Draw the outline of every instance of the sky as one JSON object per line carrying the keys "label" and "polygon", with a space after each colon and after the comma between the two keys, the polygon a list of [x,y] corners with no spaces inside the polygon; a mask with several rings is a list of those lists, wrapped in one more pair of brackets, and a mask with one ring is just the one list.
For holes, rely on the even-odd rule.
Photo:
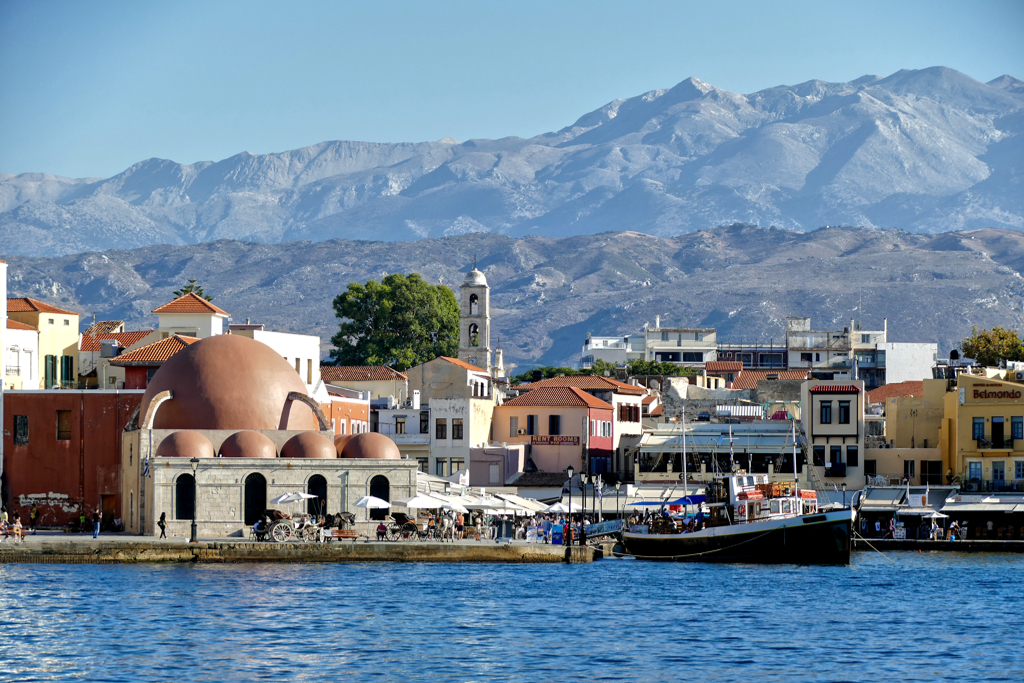
{"label": "sky", "polygon": [[900,69],[948,66],[983,82],[1007,73],[1024,80],[1024,1],[749,2],[720,0],[715,2],[483,2],[226,2],[56,2],[45,0],[0,0],[0,173],[43,172],[72,177],[108,177],[141,160],[156,156],[184,163],[222,159],[241,152],[279,152],[333,139],[391,142],[530,136],[558,129],[613,100],[672,86],[690,76],[740,94],[809,80],[848,81],[866,74],[888,75]]}

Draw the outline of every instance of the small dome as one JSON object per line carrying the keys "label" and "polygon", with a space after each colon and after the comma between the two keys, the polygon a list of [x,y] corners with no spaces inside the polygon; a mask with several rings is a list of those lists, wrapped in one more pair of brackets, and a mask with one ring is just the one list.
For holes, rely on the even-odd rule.
{"label": "small dome", "polygon": [[353,436],[345,445],[342,457],[347,458],[374,459],[400,459],[401,455],[397,445],[388,437],[378,433],[370,432]]}
{"label": "small dome", "polygon": [[346,444],[355,436],[353,435],[337,435],[334,439],[334,443],[337,454],[339,458],[343,457],[342,453]]}
{"label": "small dome", "polygon": [[267,435],[254,431],[242,431],[230,435],[222,444],[219,452],[221,457],[271,458],[277,457],[277,452],[274,443]]}
{"label": "small dome", "polygon": [[487,286],[487,281],[483,273],[474,267],[474,269],[467,274],[462,284],[472,286]]}
{"label": "small dome", "polygon": [[163,439],[157,448],[156,455],[160,456],[192,458],[214,458],[214,450],[211,441],[196,431],[182,430],[173,433]]}
{"label": "small dome", "polygon": [[281,456],[287,458],[305,458],[332,459],[338,457],[333,442],[317,432],[304,432],[289,439],[282,448]]}

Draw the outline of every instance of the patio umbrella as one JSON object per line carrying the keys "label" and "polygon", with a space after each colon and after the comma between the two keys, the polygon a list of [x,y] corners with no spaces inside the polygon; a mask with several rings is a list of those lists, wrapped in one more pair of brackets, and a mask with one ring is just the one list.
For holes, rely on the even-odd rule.
{"label": "patio umbrella", "polygon": [[391,507],[391,503],[388,502],[373,496],[365,496],[353,503],[357,507],[372,509],[385,509]]}
{"label": "patio umbrella", "polygon": [[407,499],[394,500],[394,504],[404,506],[408,508],[425,509],[434,509],[446,506],[445,502],[423,494],[419,494]]}
{"label": "patio umbrella", "polygon": [[315,498],[318,497],[312,494],[297,492],[292,493],[285,493],[271,500],[270,503],[277,504],[298,502],[302,500]]}

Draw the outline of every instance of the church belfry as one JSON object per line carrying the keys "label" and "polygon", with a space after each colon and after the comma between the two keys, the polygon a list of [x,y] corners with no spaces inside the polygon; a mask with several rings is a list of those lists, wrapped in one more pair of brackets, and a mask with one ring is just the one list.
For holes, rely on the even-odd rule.
{"label": "church belfry", "polygon": [[473,270],[467,274],[461,287],[460,318],[460,338],[459,359],[491,372],[489,294],[489,288],[485,275],[474,266]]}

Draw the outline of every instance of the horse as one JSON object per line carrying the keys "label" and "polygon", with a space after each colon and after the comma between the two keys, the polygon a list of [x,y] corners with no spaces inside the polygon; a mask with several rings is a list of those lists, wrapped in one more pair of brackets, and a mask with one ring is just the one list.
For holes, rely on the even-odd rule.
{"label": "horse", "polygon": [[443,509],[439,517],[438,524],[438,539],[442,541],[447,540],[455,541],[456,514],[453,510]]}

